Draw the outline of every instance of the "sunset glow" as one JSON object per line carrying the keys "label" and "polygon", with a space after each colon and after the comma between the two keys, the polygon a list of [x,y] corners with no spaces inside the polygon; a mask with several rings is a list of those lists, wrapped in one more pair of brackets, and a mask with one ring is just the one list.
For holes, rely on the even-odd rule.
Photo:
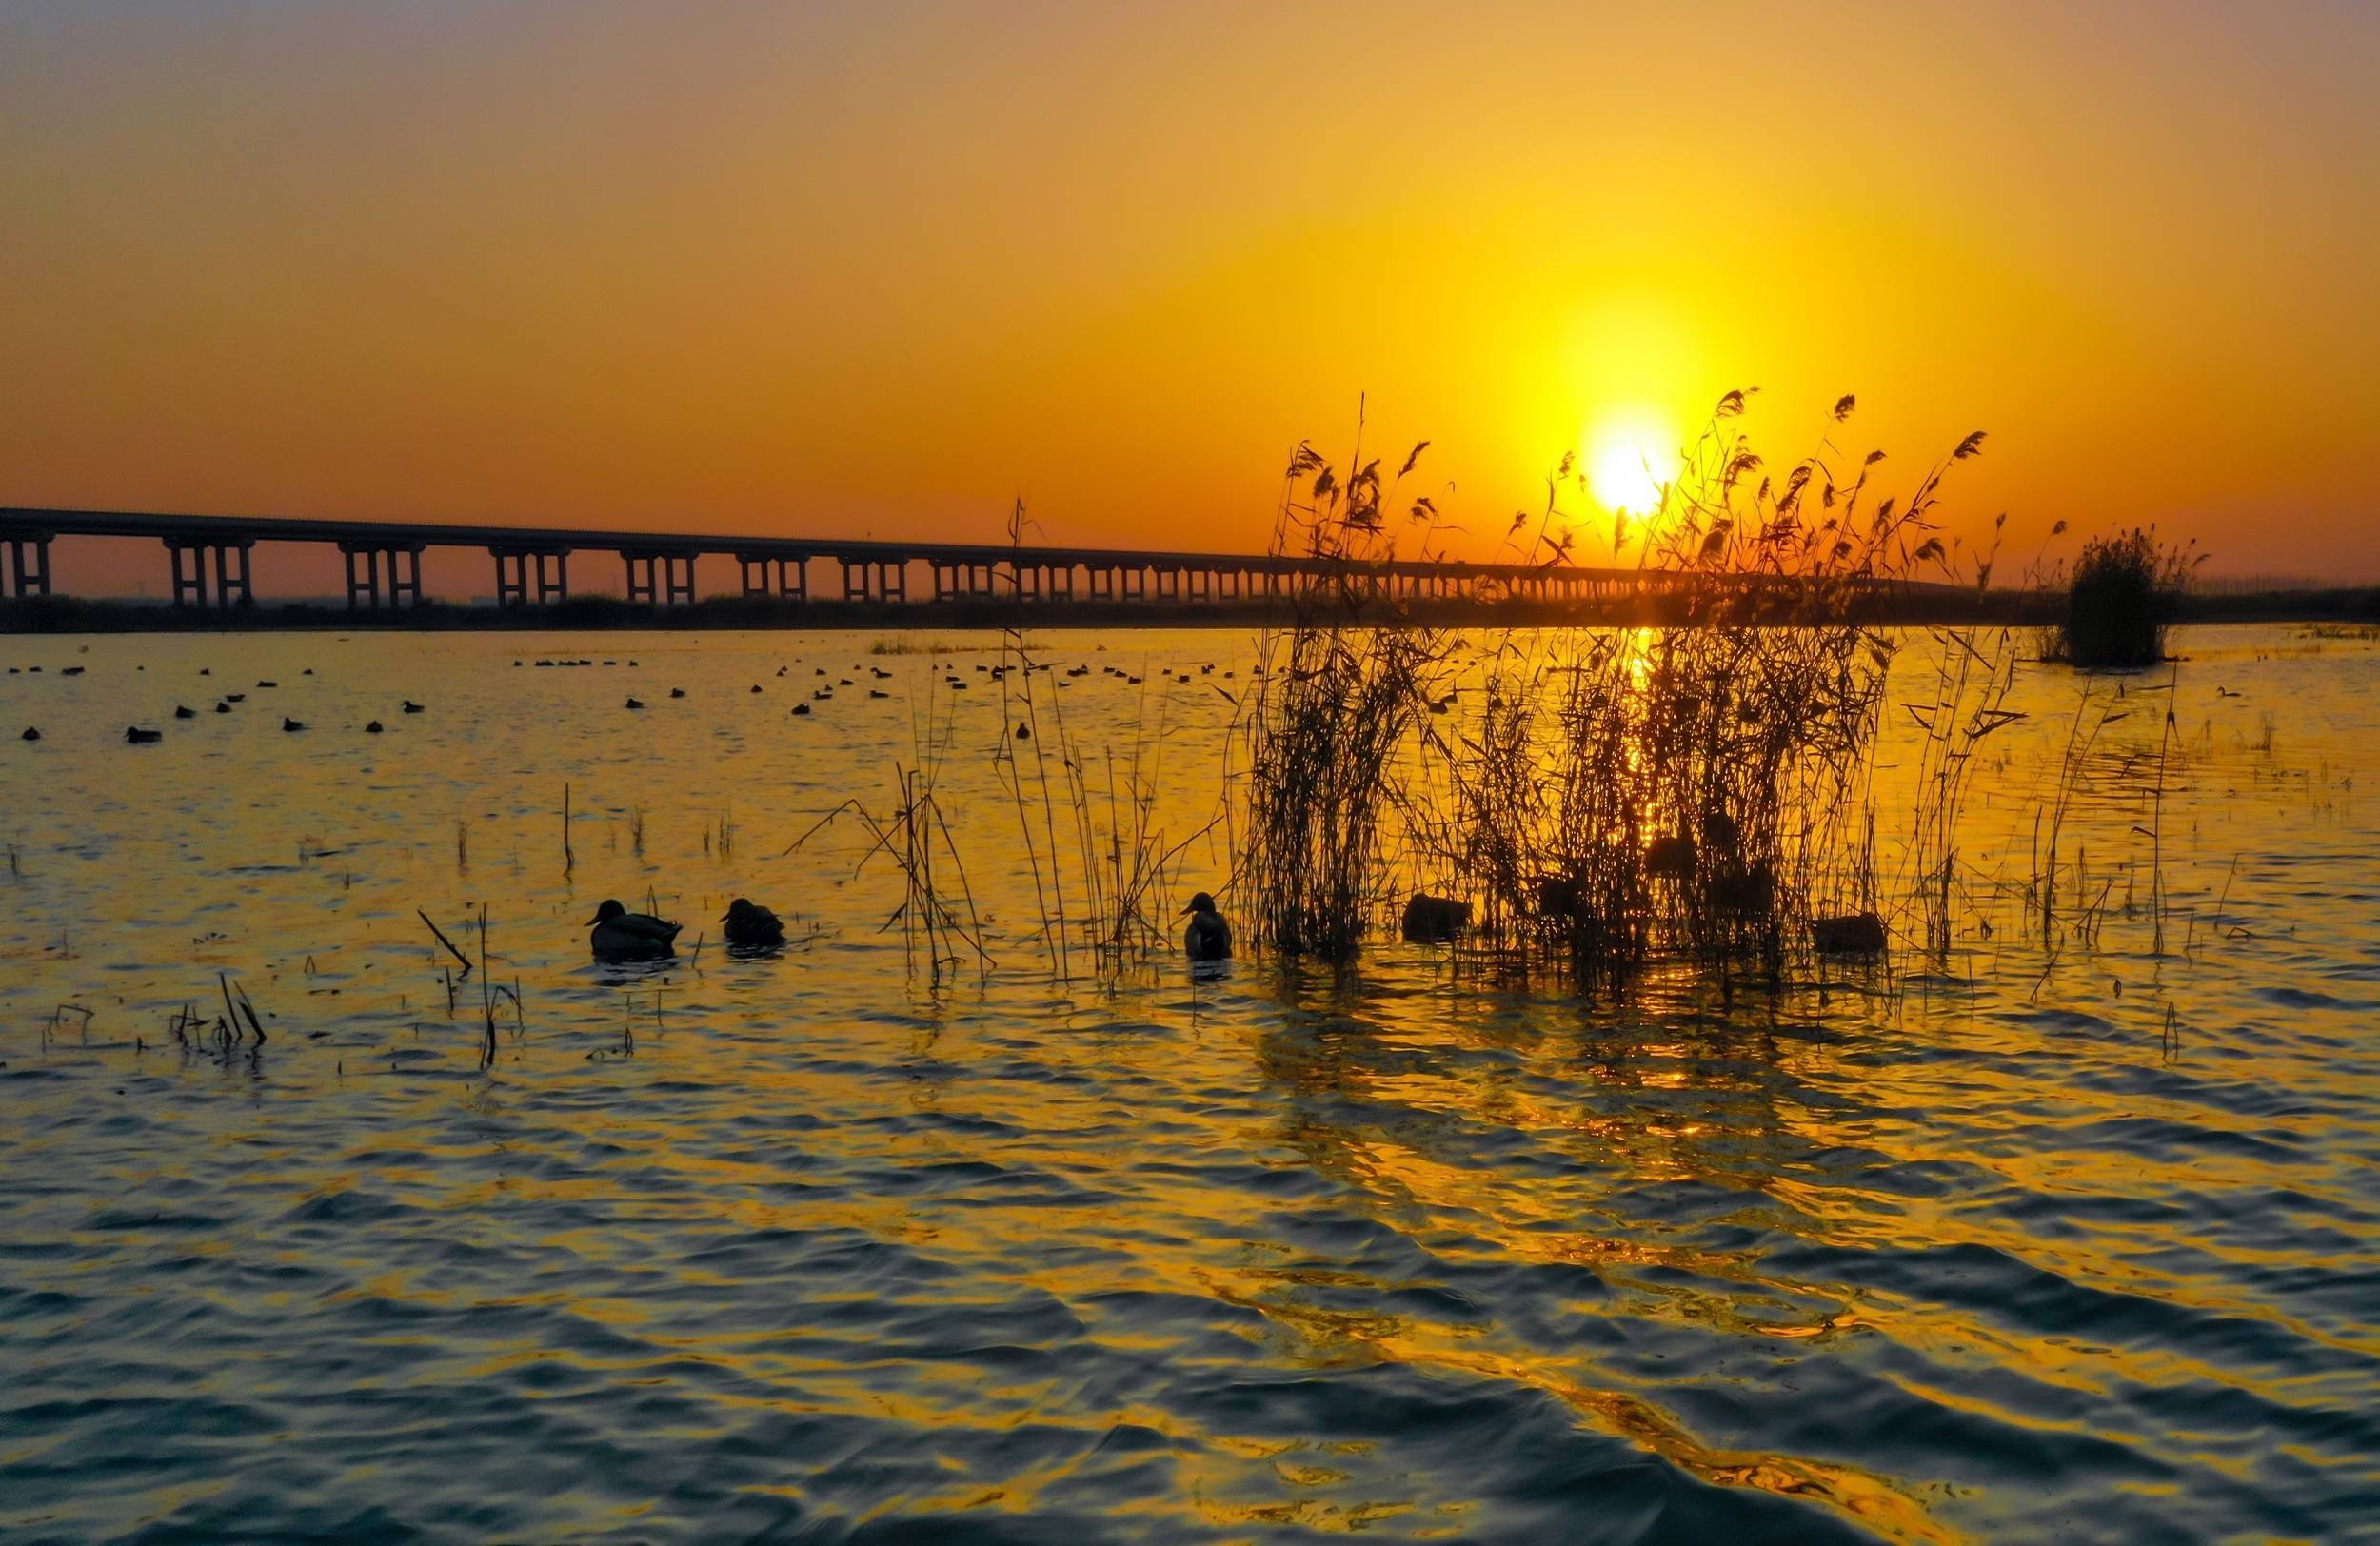
{"label": "sunset glow", "polygon": [[[1602,506],[1645,500],[1639,458],[1594,437],[1649,416],[1666,452],[1733,386],[1762,386],[1749,427],[1775,457],[1814,450],[1837,394],[1860,394],[1852,455],[1881,445],[1907,474],[1978,426],[1993,436],[1944,515],[1972,534],[2006,509],[2011,548],[2135,519],[2199,536],[2220,570],[2373,573],[2380,560],[2367,476],[2380,325],[2370,294],[2380,163],[2369,82],[2380,11],[2310,8],[2282,29],[2235,7],[2014,5],[1993,17],[1925,6],[1813,16],[1731,4],[1687,27],[1661,8],[1157,8],[476,5],[11,7],[0,20],[0,502],[34,505],[993,540],[1020,494],[1052,542],[1142,545],[1192,524],[1219,547],[1262,548],[1280,459],[1301,438],[1343,451],[1361,394],[1379,442],[1434,442],[1422,470],[1483,555],[1565,451],[1579,454]],[[1349,111],[1316,81],[1378,81],[1396,110]],[[102,588],[92,557],[69,557],[68,585]]]}

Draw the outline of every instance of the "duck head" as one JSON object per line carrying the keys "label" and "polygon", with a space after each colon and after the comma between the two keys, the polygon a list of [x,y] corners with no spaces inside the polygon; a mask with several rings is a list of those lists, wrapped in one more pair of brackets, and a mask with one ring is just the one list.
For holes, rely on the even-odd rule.
{"label": "duck head", "polygon": [[1188,916],[1193,914],[1215,915],[1217,908],[1211,894],[1200,892],[1195,895],[1181,916]]}
{"label": "duck head", "polygon": [[611,920],[625,916],[626,910],[623,904],[616,900],[607,900],[600,904],[598,911],[587,926],[591,927],[598,926]]}
{"label": "duck head", "polygon": [[752,918],[759,910],[746,899],[739,897],[732,901],[728,909],[722,919],[723,922],[735,922]]}

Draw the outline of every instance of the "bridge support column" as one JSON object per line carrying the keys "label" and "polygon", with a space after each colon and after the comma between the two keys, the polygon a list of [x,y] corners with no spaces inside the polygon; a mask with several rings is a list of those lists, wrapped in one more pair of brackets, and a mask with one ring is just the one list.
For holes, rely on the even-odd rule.
{"label": "bridge support column", "polygon": [[625,570],[625,585],[627,600],[632,604],[651,605],[657,603],[659,587],[656,575],[657,554],[623,551],[622,556]]}
{"label": "bridge support column", "polygon": [[568,550],[506,547],[490,547],[496,567],[498,603],[501,608],[525,605],[531,601],[532,561],[534,565],[534,601],[543,605],[567,599],[566,563]]}
{"label": "bridge support column", "polygon": [[665,555],[662,560],[666,603],[670,605],[692,605],[696,599],[696,565],[698,555],[690,554]]}
{"label": "bridge support column", "polygon": [[1071,603],[1075,598],[1073,565],[1057,565],[1049,566],[1046,572],[1048,580],[1047,589],[1052,600]]}
{"label": "bridge support column", "polygon": [[1088,595],[1095,600],[1113,599],[1117,586],[1117,570],[1103,566],[1091,566],[1086,570]]}
{"label": "bridge support column", "polygon": [[937,602],[955,602],[965,593],[964,565],[938,560],[930,564],[934,588],[934,597]]}
{"label": "bridge support column", "polygon": [[9,594],[16,600],[50,594],[50,552],[52,536],[47,533],[10,535],[7,540]]}
{"label": "bridge support column", "polygon": [[345,542],[338,545],[346,565],[348,605],[351,610],[361,605],[377,611],[385,599],[381,576],[386,575],[386,600],[390,606],[421,605],[423,599],[420,573],[421,545],[385,546]]}
{"label": "bridge support column", "polygon": [[906,560],[855,560],[842,559],[844,578],[844,597],[847,602],[895,602],[906,600]]}
{"label": "bridge support column", "polygon": [[1140,566],[1134,566],[1121,571],[1121,592],[1123,598],[1137,600],[1145,598],[1147,593],[1148,570]]}
{"label": "bridge support column", "polygon": [[1180,599],[1182,570],[1160,567],[1154,570],[1156,599],[1161,600],[1177,600]]}
{"label": "bridge support column", "polygon": [[208,542],[165,539],[172,568],[174,603],[178,605],[207,605],[210,598],[220,607],[253,605],[250,568],[251,541]]}
{"label": "bridge support column", "polygon": [[782,600],[807,601],[806,558],[756,555],[739,555],[744,593],[747,598],[775,597]]}

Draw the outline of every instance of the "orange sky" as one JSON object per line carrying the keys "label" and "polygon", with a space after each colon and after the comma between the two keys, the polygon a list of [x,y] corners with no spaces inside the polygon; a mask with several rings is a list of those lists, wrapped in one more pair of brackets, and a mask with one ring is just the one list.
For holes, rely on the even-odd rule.
{"label": "orange sky", "polygon": [[[1426,467],[1457,514],[1497,532],[1565,449],[1637,426],[1675,439],[1728,386],[1764,386],[1753,429],[1774,454],[1799,450],[1836,393],[1858,392],[1857,446],[1883,445],[1904,476],[1977,426],[1993,438],[1954,483],[1948,511],[1978,528],[2002,508],[2024,553],[2061,517],[2082,530],[2147,519],[2200,539],[2232,573],[2380,574],[2372,468],[2380,445],[2380,7],[2310,0],[2271,5],[1241,7],[555,3],[154,4],[10,4],[0,28],[0,503],[991,539],[1019,492],[1052,541],[1260,548],[1286,451],[1302,436],[1341,450],[1362,391],[1383,450],[1432,438]],[[163,555],[149,548],[60,563],[67,589],[162,585]]]}

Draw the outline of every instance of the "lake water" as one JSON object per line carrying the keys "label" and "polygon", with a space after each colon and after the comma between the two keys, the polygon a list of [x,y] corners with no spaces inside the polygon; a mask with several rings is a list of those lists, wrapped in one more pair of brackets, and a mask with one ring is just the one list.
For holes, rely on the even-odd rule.
{"label": "lake water", "polygon": [[[2123,718],[2095,745],[2067,832],[2106,883],[2095,942],[1971,932],[1948,971],[1714,1002],[1656,984],[1625,1009],[1497,987],[1432,949],[1383,941],[1347,979],[1245,961],[1195,980],[1176,956],[1115,980],[1051,981],[1024,848],[991,750],[1014,741],[986,652],[872,655],[856,635],[231,636],[0,639],[0,1534],[11,1538],[1301,1540],[1346,1535],[1496,1540],[2371,1538],[2380,1525],[2380,644],[2271,628],[2186,631],[2159,844],[2171,903],[2162,956],[2145,904],[2158,712]],[[1236,634],[1045,634],[1068,736],[1094,771],[1153,746],[1160,823],[1180,839],[1205,822],[1251,644]],[[850,815],[786,850],[845,798],[883,810],[922,736],[941,742],[939,790],[997,968],[930,980],[904,951],[895,880]],[[2084,682],[2032,667],[1970,806],[1966,845],[1983,874],[2019,874]],[[690,941],[666,970],[594,965],[584,927],[600,900],[648,896]],[[177,1045],[176,1012],[221,1013],[224,977],[253,999],[268,1039],[224,1053]],[[715,920],[742,893],[785,913],[799,941],[781,956],[729,959]],[[1220,885],[1230,860],[1220,830],[1189,842],[1175,891]],[[483,906],[492,967],[457,986],[417,907],[475,958]],[[517,990],[486,1069],[483,976]]]}

